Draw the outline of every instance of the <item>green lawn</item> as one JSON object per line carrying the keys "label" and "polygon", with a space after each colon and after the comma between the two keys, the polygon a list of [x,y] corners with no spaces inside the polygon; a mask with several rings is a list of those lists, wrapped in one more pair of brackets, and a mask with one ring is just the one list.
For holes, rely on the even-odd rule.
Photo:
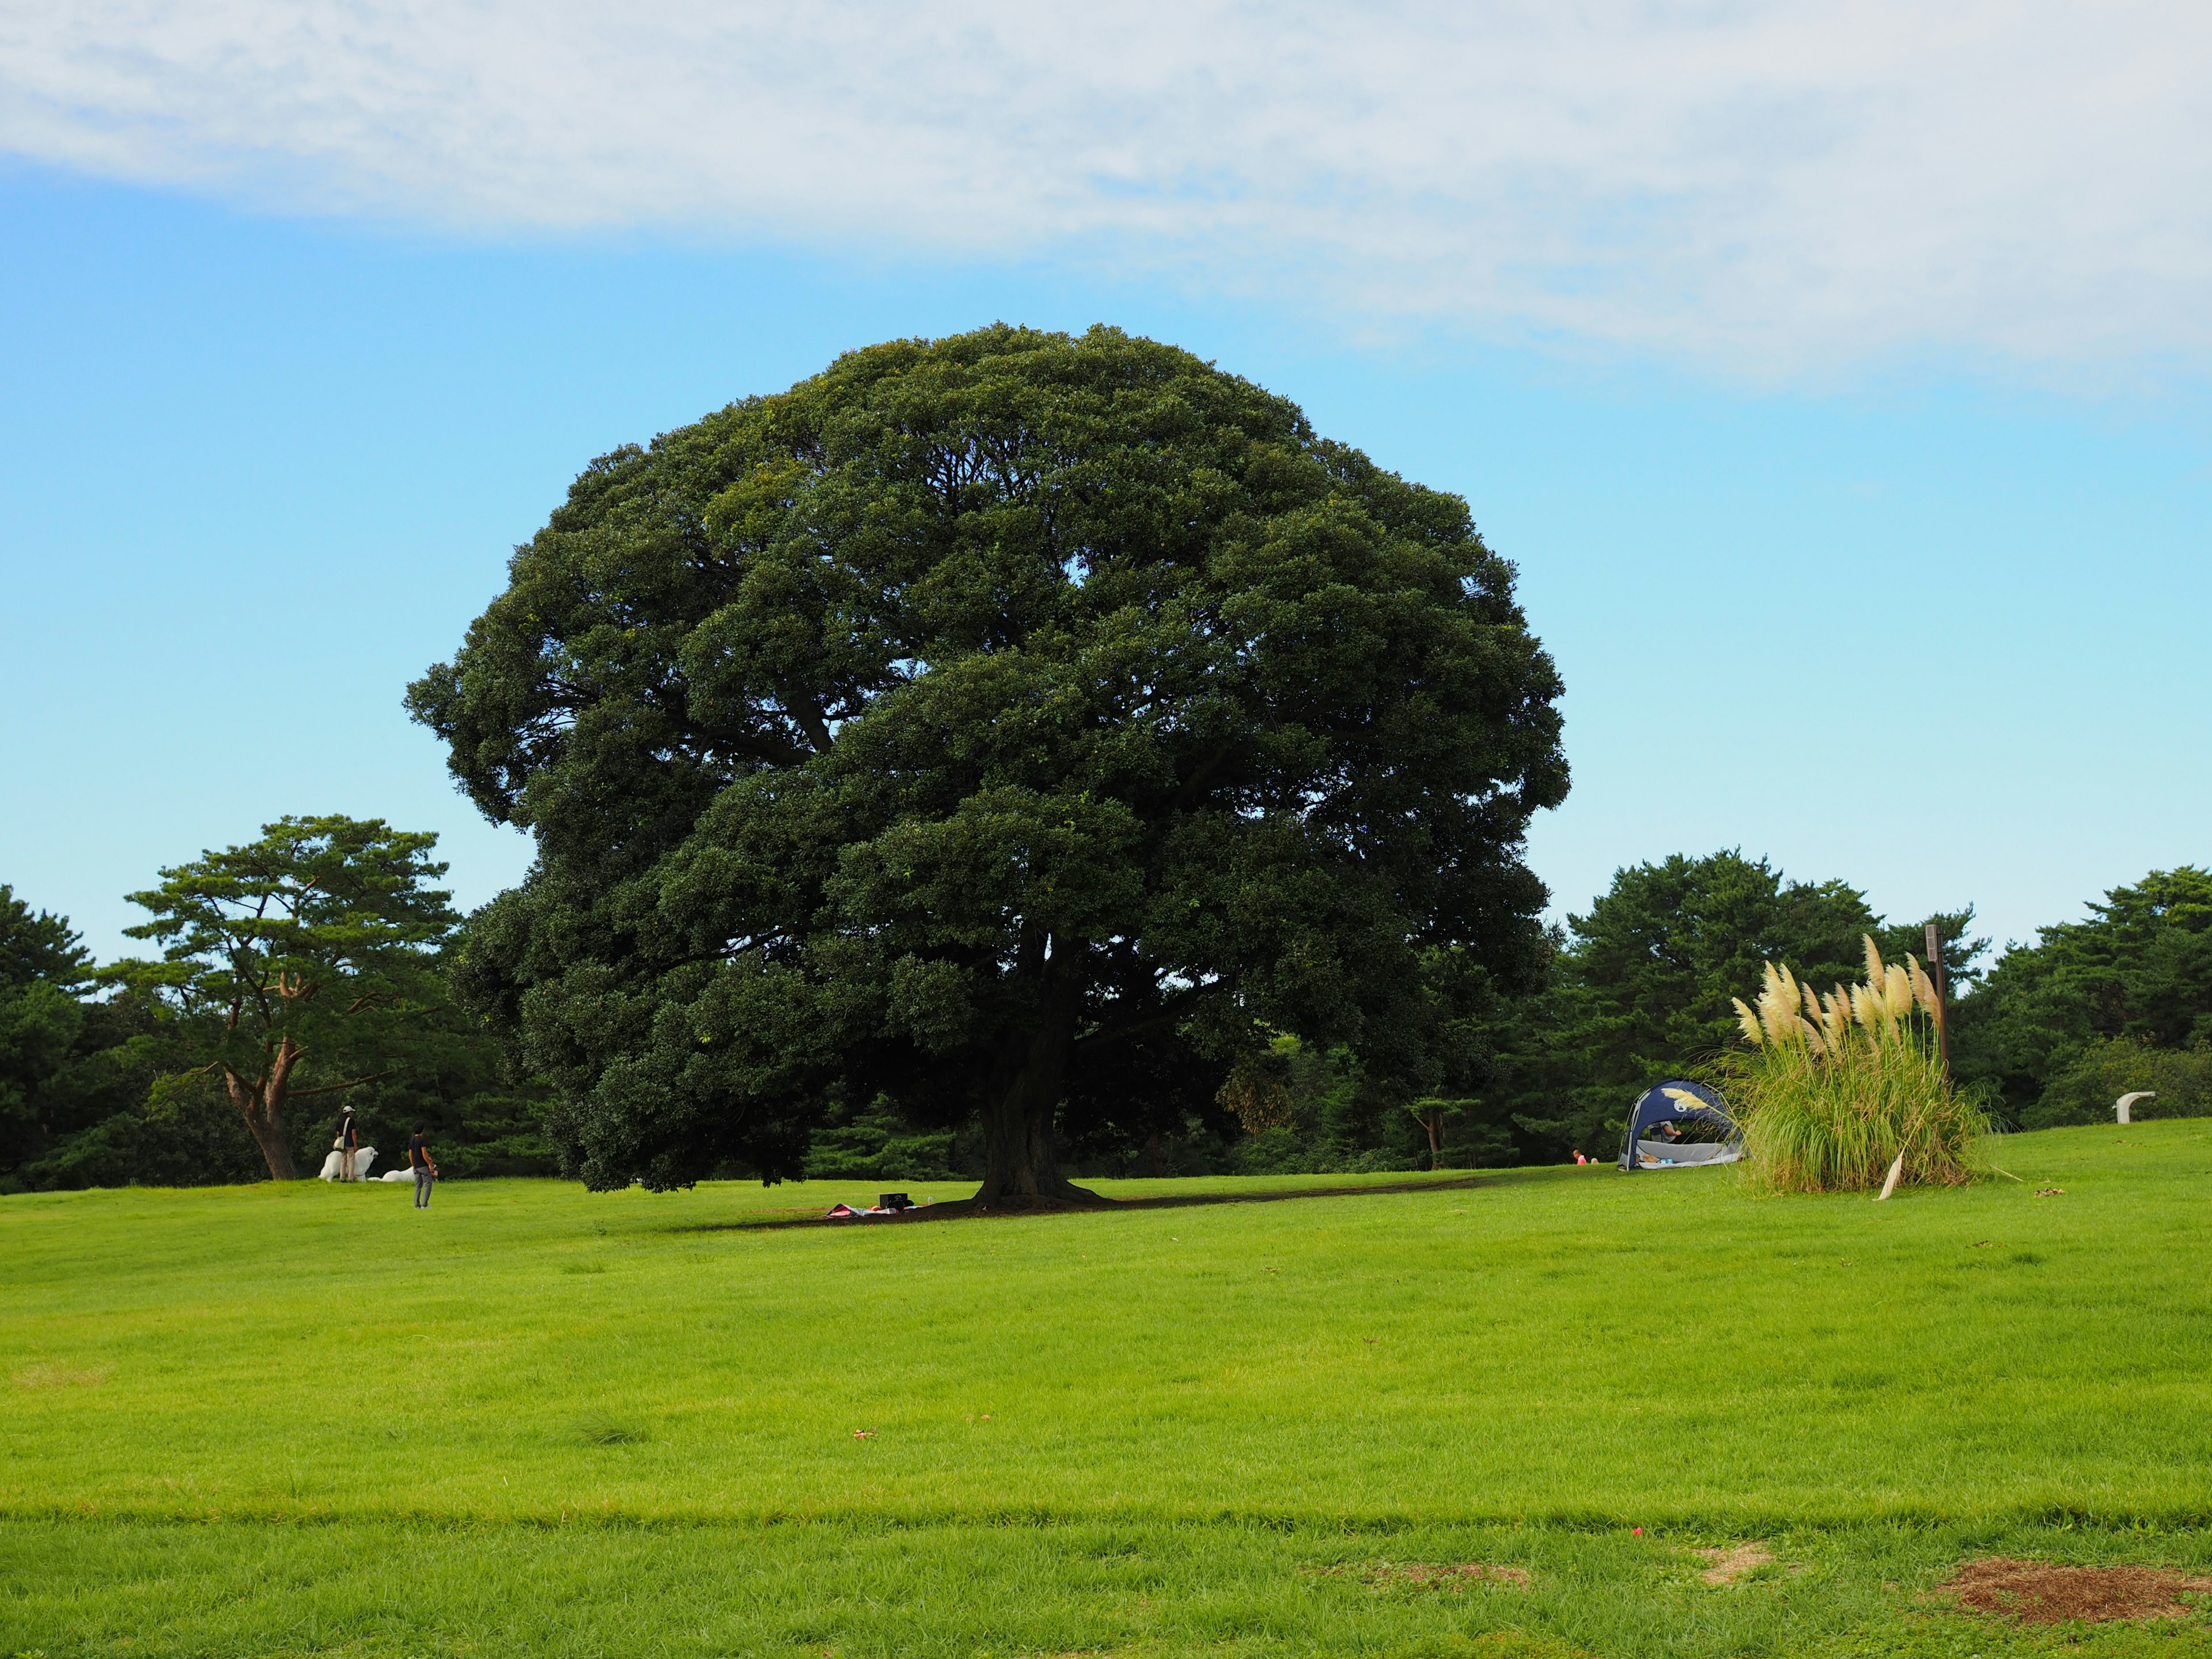
{"label": "green lawn", "polygon": [[[1997,1160],[2023,1179],[1891,1201],[1756,1198],[1725,1170],[1621,1177],[1610,1169],[1503,1171],[1411,1190],[1041,1218],[830,1229],[764,1225],[867,1193],[836,1185],[595,1195],[550,1182],[452,1183],[422,1215],[401,1185],[42,1194],[0,1201],[0,1654],[352,1652],[1806,1653],[2030,1651],[2053,1639],[1928,1610],[1914,1596],[1966,1553],[2179,1563],[2212,1561],[2212,1124],[2185,1121],[2013,1138]],[[2205,1618],[2098,1630],[2079,1652],[2212,1652]],[[1742,1585],[1704,1586],[1680,1547],[1759,1536],[1778,1557]],[[1531,1582],[1441,1590],[1393,1578],[1378,1562],[1521,1564]],[[1113,1194],[1238,1195],[1364,1183],[1332,1178],[1105,1183]]]}

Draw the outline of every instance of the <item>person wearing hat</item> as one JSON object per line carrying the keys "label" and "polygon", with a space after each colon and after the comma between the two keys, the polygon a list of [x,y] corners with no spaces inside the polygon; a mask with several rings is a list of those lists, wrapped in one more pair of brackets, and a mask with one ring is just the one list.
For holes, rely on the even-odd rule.
{"label": "person wearing hat", "polygon": [[438,1173],[428,1152],[424,1123],[417,1121],[408,1146],[408,1159],[415,1178],[416,1209],[429,1207],[431,1188]]}
{"label": "person wearing hat", "polygon": [[356,1180],[356,1157],[359,1148],[359,1135],[353,1107],[349,1105],[344,1108],[334,1145],[340,1156],[339,1180],[349,1182]]}

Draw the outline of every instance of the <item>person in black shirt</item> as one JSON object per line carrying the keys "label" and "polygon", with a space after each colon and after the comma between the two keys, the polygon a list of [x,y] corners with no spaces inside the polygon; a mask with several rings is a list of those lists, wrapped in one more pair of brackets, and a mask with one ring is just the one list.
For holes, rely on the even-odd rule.
{"label": "person in black shirt", "polygon": [[359,1147],[359,1134],[353,1108],[349,1105],[344,1109],[335,1144],[340,1154],[339,1179],[343,1182],[352,1182],[357,1179],[356,1162]]}
{"label": "person in black shirt", "polygon": [[428,1148],[424,1123],[417,1122],[408,1145],[408,1159],[414,1174],[416,1190],[416,1208],[429,1207],[431,1190],[437,1171]]}

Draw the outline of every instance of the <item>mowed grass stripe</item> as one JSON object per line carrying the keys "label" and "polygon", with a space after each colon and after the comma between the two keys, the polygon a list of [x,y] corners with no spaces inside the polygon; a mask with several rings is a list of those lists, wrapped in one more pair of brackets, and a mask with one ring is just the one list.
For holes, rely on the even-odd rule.
{"label": "mowed grass stripe", "polygon": [[[957,1659],[1075,1653],[1221,1659],[1340,1655],[1380,1659],[1857,1659],[2179,1658],[2212,1654],[2212,1613],[2141,1626],[2029,1628],[1947,1613],[1935,1589],[1964,1558],[1992,1553],[2087,1564],[2157,1563],[2197,1573],[2212,1565],[2212,1534],[2051,1528],[1869,1527],[1768,1535],[1769,1560],[1735,1583],[1709,1583],[1698,1548],[1729,1544],[1728,1535],[1437,1525],[1393,1528],[1115,1522],[1033,1525],[836,1523],[434,1526],[399,1522],[193,1523],[0,1520],[0,1650],[64,1659],[118,1654],[264,1659],[289,1655],[791,1656],[791,1659]],[[1406,1567],[1474,1563],[1526,1575],[1526,1581],[1425,1577]]]}
{"label": "mowed grass stripe", "polygon": [[[2025,1179],[1893,1200],[1759,1199],[1721,1170],[1623,1179],[1607,1169],[1503,1171],[1431,1190],[1058,1217],[830,1230],[757,1224],[863,1193],[817,1186],[594,1195],[554,1182],[453,1183],[419,1217],[402,1187],[51,1194],[0,1201],[0,1513],[307,1518],[749,1520],[771,1516],[1182,1520],[1220,1516],[1423,1524],[1527,1519],[1742,1527],[2055,1516],[2190,1525],[2212,1512],[2211,1126],[2180,1121],[2014,1137],[1997,1160]],[[1240,1188],[1215,1182],[1119,1184],[1119,1192]]]}

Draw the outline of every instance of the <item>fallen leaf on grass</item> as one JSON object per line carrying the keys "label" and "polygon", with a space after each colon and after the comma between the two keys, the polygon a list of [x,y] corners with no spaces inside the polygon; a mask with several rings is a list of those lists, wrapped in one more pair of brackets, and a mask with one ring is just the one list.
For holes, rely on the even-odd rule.
{"label": "fallen leaf on grass", "polygon": [[2037,1188],[2035,1195],[2039,1197],[2063,1195],[2065,1189],[2053,1186]]}
{"label": "fallen leaf on grass", "polygon": [[1772,1562],[1773,1556],[1762,1541],[1750,1541],[1723,1548],[1701,1548],[1692,1551],[1710,1564],[1700,1576],[1707,1584],[1719,1585],[1732,1584],[1757,1568]]}
{"label": "fallen leaf on grass", "polygon": [[878,1431],[872,1430],[857,1429],[853,1431],[853,1437],[856,1439],[864,1439],[872,1437],[876,1437]]}

